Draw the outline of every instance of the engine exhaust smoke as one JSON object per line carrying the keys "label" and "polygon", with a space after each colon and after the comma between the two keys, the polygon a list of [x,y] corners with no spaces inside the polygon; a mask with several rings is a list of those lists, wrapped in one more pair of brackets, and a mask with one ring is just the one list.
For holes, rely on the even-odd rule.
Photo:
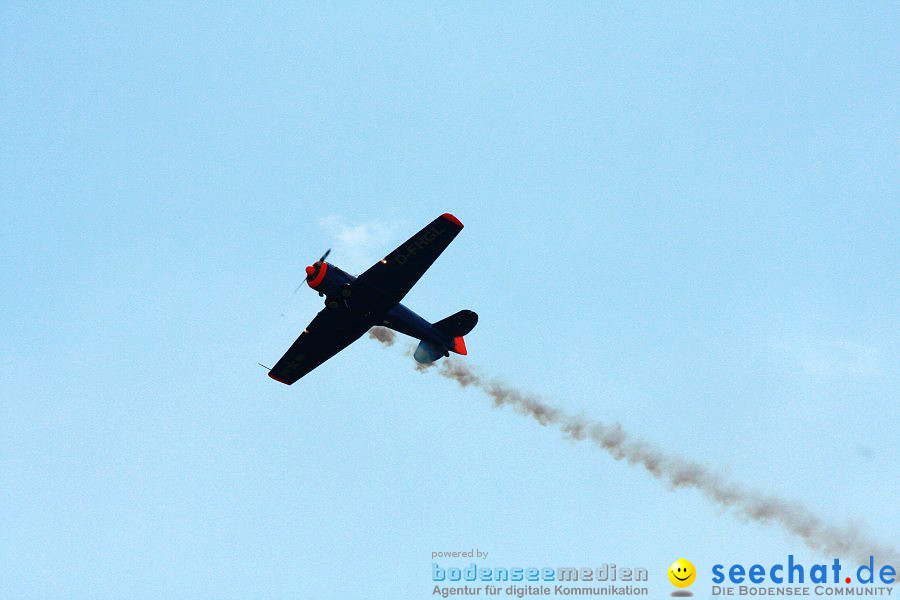
{"label": "engine exhaust smoke", "polygon": [[395,341],[396,337],[394,332],[388,328],[376,326],[371,328],[368,333],[369,337],[382,343],[386,347],[392,346]]}
{"label": "engine exhaust smoke", "polygon": [[[870,556],[875,556],[877,561],[897,566],[900,560],[897,550],[870,541],[857,527],[829,525],[801,504],[746,489],[726,481],[703,465],[664,452],[650,443],[630,438],[619,424],[587,419],[569,414],[548,404],[542,399],[495,380],[486,378],[467,365],[452,359],[445,359],[437,369],[435,362],[429,365],[415,364],[418,371],[434,370],[444,377],[455,381],[462,387],[478,388],[490,397],[497,408],[507,406],[545,426],[554,426],[570,439],[589,441],[615,458],[641,467],[654,477],[664,482],[671,489],[688,488],[697,490],[711,502],[745,520],[765,524],[775,524],[799,539],[809,548],[829,556],[853,557],[861,564],[867,564]],[[390,347],[396,341],[393,332],[376,326],[368,334]]]}

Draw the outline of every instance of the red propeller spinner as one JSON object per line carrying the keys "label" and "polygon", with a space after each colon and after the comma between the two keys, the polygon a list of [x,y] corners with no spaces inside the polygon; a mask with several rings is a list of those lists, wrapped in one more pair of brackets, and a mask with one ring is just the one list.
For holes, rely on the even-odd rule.
{"label": "red propeller spinner", "polygon": [[322,256],[322,257],[312,265],[306,267],[305,271],[307,275],[306,280],[309,286],[314,289],[321,283],[325,276],[327,269],[327,264],[325,260],[330,253],[330,248]]}

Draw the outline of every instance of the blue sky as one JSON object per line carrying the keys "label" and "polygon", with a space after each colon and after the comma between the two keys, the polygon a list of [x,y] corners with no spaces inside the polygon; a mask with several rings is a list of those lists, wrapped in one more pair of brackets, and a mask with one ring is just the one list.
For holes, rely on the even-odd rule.
{"label": "blue sky", "polygon": [[322,305],[305,287],[292,296],[306,266],[330,246],[334,264],[359,272],[441,212],[453,212],[467,225],[405,302],[431,321],[469,307],[482,319],[467,339],[469,363],[569,410],[623,425],[631,434],[707,466],[748,487],[802,503],[830,522],[856,524],[881,544],[900,540],[898,455],[900,322],[897,5],[876,1],[866,4],[537,4],[245,5],[4,3],[0,8],[0,224],[2,327],[0,338],[0,578],[4,596],[23,598],[171,597],[268,598],[431,597],[431,551],[479,547],[494,566],[630,565],[650,568],[652,590],[666,592],[664,569],[681,555],[695,562],[703,579],[713,564],[827,560],[773,527],[744,523],[690,491],[671,492],[645,473],[561,436],[431,373],[418,374],[403,351],[363,339],[293,387],[278,386],[256,363],[273,364]]}

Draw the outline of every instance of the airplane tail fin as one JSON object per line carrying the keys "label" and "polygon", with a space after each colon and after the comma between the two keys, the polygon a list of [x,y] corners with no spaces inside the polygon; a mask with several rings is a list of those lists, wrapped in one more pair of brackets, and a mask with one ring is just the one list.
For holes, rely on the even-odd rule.
{"label": "airplane tail fin", "polygon": [[478,319],[478,315],[473,311],[469,310],[462,310],[454,314],[433,324],[437,330],[451,338],[453,344],[448,349],[458,354],[465,355],[467,352],[463,336],[469,333],[477,323]]}

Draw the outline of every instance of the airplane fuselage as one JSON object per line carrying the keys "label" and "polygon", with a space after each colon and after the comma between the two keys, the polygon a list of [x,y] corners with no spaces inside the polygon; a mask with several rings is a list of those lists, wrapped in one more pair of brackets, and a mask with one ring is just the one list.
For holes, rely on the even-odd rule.
{"label": "airplane fuselage", "polygon": [[[438,347],[453,348],[453,339],[435,328],[430,322],[399,302],[391,304],[386,295],[379,290],[366,285],[364,290],[358,289],[365,284],[357,284],[355,277],[330,263],[322,262],[312,280],[308,281],[310,287],[326,298],[325,303],[326,307],[333,310],[346,309],[375,326],[383,326]],[[369,301],[373,296],[383,298],[383,302],[374,304]],[[367,302],[355,302],[362,295],[356,292],[364,292]]]}
{"label": "airplane fuselage", "polygon": [[452,353],[466,356],[467,350],[464,338],[477,324],[478,314],[466,308],[431,324],[400,302],[462,229],[462,223],[451,213],[443,213],[382,259],[356,277],[325,261],[331,250],[327,250],[315,263],[306,267],[306,283],[325,298],[325,308],[319,312],[269,372],[269,377],[286,385],[291,385],[358,339],[374,326],[383,326],[420,340],[412,356],[419,364],[429,364]]}

